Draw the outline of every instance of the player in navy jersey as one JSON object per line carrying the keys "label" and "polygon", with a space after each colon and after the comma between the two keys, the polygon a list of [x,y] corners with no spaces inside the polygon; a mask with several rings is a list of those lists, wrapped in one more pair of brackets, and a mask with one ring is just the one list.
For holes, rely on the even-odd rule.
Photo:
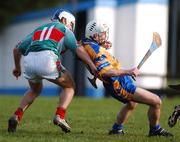
{"label": "player in navy jersey", "polygon": [[83,47],[77,45],[77,41],[76,40],[73,32],[75,27],[75,17],[69,12],[65,10],[57,10],[52,18],[52,22],[42,25],[38,27],[15,47],[13,51],[15,67],[13,71],[13,75],[17,78],[21,75],[21,67],[20,62],[22,54],[24,57],[24,77],[28,80],[29,88],[23,97],[18,108],[10,118],[8,122],[8,132],[15,132],[18,125],[22,118],[24,112],[33,102],[36,98],[41,92],[43,85],[41,80],[45,79],[58,85],[63,88],[61,92],[59,103],[53,120],[54,124],[59,126],[65,132],[70,132],[71,128],[68,124],[65,119],[65,114],[68,107],[73,97],[75,87],[73,79],[69,73],[61,63],[60,58],[62,52],[69,49],[88,65],[91,69],[94,74],[96,73],[96,68],[86,52]]}

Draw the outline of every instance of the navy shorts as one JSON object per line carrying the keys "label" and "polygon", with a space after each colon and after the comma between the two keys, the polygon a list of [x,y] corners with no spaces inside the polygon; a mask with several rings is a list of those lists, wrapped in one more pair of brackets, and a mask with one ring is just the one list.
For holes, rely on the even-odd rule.
{"label": "navy shorts", "polygon": [[120,101],[124,103],[126,103],[130,101],[131,101],[132,97],[132,96],[135,92],[136,88],[136,86],[133,81],[131,77],[132,76],[125,75],[123,76],[111,77],[107,79],[104,80],[106,80],[103,84],[106,89],[111,95],[111,96]]}

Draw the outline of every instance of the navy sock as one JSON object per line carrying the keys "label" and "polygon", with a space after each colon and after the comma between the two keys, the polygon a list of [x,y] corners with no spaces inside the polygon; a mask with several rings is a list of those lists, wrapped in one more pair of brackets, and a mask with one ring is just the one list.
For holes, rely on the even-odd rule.
{"label": "navy sock", "polygon": [[123,129],[123,125],[121,124],[114,123],[114,124],[112,128],[114,130],[119,130]]}
{"label": "navy sock", "polygon": [[153,126],[150,125],[150,131],[152,132],[157,130],[161,127],[158,123],[157,125]]}

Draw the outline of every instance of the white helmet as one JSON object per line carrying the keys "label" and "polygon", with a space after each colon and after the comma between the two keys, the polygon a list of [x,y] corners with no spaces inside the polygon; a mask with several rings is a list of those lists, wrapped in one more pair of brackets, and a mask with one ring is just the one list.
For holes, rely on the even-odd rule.
{"label": "white helmet", "polygon": [[62,19],[63,18],[67,19],[66,20],[67,25],[68,24],[72,24],[72,28],[74,32],[75,26],[75,16],[74,18],[73,14],[70,14],[72,13],[66,10],[60,9],[56,11],[51,19],[53,21],[58,21]]}
{"label": "white helmet", "polygon": [[95,20],[93,20],[89,22],[86,27],[85,33],[85,37],[91,39],[92,39],[94,34],[98,34],[102,32],[106,32],[106,39],[108,39],[109,33],[109,29],[108,25],[104,22],[102,22]]}

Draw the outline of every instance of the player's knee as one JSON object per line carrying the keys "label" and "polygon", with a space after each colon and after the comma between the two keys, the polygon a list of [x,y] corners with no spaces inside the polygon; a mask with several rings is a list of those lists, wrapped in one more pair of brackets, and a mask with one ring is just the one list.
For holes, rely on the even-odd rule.
{"label": "player's knee", "polygon": [[76,86],[75,88],[75,84],[73,80],[72,83],[72,87],[75,91]]}
{"label": "player's knee", "polygon": [[32,96],[36,97],[40,95],[41,91],[42,90],[31,90],[32,94],[31,92],[31,96]]}
{"label": "player's knee", "polygon": [[29,82],[30,84],[30,90],[33,95],[37,96],[41,93],[42,89],[43,86],[41,82],[39,83],[35,83]]}
{"label": "player's knee", "polygon": [[67,88],[71,88],[75,90],[75,84],[73,80],[71,79],[67,79],[63,84],[63,86],[61,87]]}
{"label": "player's knee", "polygon": [[63,87],[66,88],[71,88],[69,89],[75,90],[75,85],[74,81],[70,81]]}
{"label": "player's knee", "polygon": [[162,102],[159,96],[156,95],[153,99],[154,103],[155,108],[156,107],[160,107],[162,103]]}
{"label": "player's knee", "polygon": [[33,92],[38,95],[41,93],[42,89],[43,88],[35,88],[37,89],[33,89]]}

